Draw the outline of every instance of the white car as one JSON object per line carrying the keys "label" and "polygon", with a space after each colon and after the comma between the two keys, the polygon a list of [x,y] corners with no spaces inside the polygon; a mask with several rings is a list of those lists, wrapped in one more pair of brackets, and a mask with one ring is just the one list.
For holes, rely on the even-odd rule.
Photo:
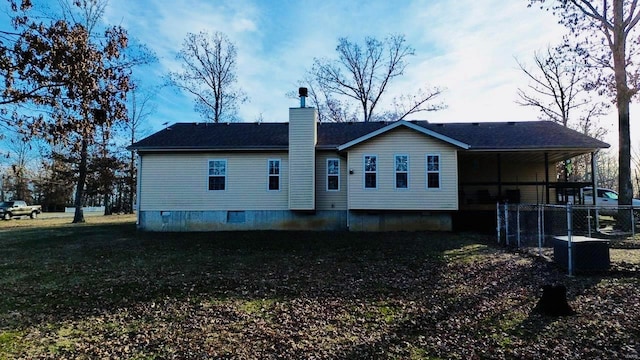
{"label": "white car", "polygon": [[[602,214],[607,215],[615,215],[618,207],[618,193],[614,190],[602,188],[597,188],[596,205]],[[582,189],[581,190],[581,197],[584,205],[593,205],[593,191],[591,187],[587,187]],[[640,199],[633,198],[632,201],[632,205],[635,210],[640,211]]]}

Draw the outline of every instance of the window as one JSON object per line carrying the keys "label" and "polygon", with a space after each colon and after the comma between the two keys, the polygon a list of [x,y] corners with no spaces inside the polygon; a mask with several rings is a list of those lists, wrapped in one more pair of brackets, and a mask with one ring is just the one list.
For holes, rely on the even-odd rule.
{"label": "window", "polygon": [[327,159],[327,191],[339,191],[340,189],[339,182],[340,184],[340,163],[339,159]]}
{"label": "window", "polygon": [[245,223],[246,219],[245,215],[245,211],[228,211],[227,214],[227,223]]}
{"label": "window", "polygon": [[209,178],[209,184],[208,186],[209,190],[225,190],[226,186],[226,170],[227,160],[209,160],[209,168],[208,172]]}
{"label": "window", "polygon": [[440,188],[440,155],[427,155],[427,170],[426,174],[427,180],[427,189],[436,189]]}
{"label": "window", "polygon": [[408,155],[395,155],[395,189],[408,189]]}
{"label": "window", "polygon": [[618,200],[618,194],[610,190],[608,190],[598,189],[598,197],[603,198],[607,198],[613,200]]}
{"label": "window", "polygon": [[273,191],[280,190],[280,159],[269,159],[268,162],[268,189]]}
{"label": "window", "polygon": [[373,189],[377,188],[377,155],[364,155],[364,185],[365,189]]}

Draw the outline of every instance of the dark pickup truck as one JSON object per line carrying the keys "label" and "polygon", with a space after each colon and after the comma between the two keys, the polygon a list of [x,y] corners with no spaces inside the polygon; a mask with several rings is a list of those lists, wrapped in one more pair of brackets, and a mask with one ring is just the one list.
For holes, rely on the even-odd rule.
{"label": "dark pickup truck", "polygon": [[19,200],[15,200],[13,201],[8,201],[0,203],[0,218],[5,220],[9,220],[15,217],[25,216],[29,216],[33,219],[37,217],[37,215],[41,213],[41,205],[27,205],[25,201]]}

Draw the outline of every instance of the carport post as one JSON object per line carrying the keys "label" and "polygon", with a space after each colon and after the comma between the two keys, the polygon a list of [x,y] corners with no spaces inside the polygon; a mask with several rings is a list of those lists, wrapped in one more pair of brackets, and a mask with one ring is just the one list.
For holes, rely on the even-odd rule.
{"label": "carport post", "polygon": [[[594,206],[595,220],[595,231],[600,228],[599,223],[599,211],[597,206],[597,185],[596,181],[597,177],[597,156],[598,152],[594,150],[591,154],[591,182],[592,192],[592,204],[588,204]],[[584,199],[581,195],[581,202],[584,203]]]}
{"label": "carport post", "polygon": [[567,206],[567,238],[568,242],[567,246],[568,256],[567,260],[568,264],[568,275],[571,276],[573,275],[573,265],[572,242],[572,204],[568,203]]}
{"label": "carport post", "polygon": [[549,172],[549,158],[548,153],[544,152],[545,172],[545,204],[549,204],[550,202],[550,190],[549,185],[550,187]]}
{"label": "carport post", "polygon": [[635,235],[635,228],[634,217],[633,213],[634,213],[633,209],[633,205],[631,205],[630,211],[630,215],[631,227],[632,237],[636,236]]}
{"label": "carport post", "polygon": [[508,247],[509,243],[509,227],[508,204],[506,203],[504,204],[505,224],[505,243]]}
{"label": "carport post", "polygon": [[496,208],[496,209],[497,229],[496,227],[497,235],[497,242],[499,245],[500,241],[500,226],[501,222],[500,209],[498,205]]}
{"label": "carport post", "polygon": [[517,247],[519,250],[521,245],[520,240],[520,204],[518,204],[516,205],[517,209],[516,213],[517,215]]}
{"label": "carport post", "polygon": [[591,213],[591,209],[589,208],[587,208],[587,212],[588,230],[588,237],[591,237],[591,224],[592,226],[591,220],[592,218]]}
{"label": "carport post", "polygon": [[542,213],[543,207],[539,204],[538,204],[537,208],[538,222],[537,220],[538,230],[538,244],[539,256],[542,256],[542,243],[543,231],[542,224],[543,218]]}

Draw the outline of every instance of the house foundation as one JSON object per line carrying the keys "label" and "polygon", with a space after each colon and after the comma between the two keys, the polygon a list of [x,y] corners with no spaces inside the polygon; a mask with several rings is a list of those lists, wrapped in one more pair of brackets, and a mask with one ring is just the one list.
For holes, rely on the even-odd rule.
{"label": "house foundation", "polygon": [[147,231],[172,232],[228,231],[269,230],[301,230],[324,231],[336,231],[345,230],[347,221],[345,211],[331,211],[297,212],[285,210],[255,210],[233,211],[220,210],[222,211],[140,211],[138,228]]}
{"label": "house foundation", "polygon": [[349,212],[342,210],[320,211],[307,212],[282,210],[247,210],[243,211],[139,211],[138,229],[147,231],[168,232],[236,231],[267,230],[352,231],[452,231],[452,218],[450,213],[444,212],[408,212],[400,211],[396,212],[354,211]]}

